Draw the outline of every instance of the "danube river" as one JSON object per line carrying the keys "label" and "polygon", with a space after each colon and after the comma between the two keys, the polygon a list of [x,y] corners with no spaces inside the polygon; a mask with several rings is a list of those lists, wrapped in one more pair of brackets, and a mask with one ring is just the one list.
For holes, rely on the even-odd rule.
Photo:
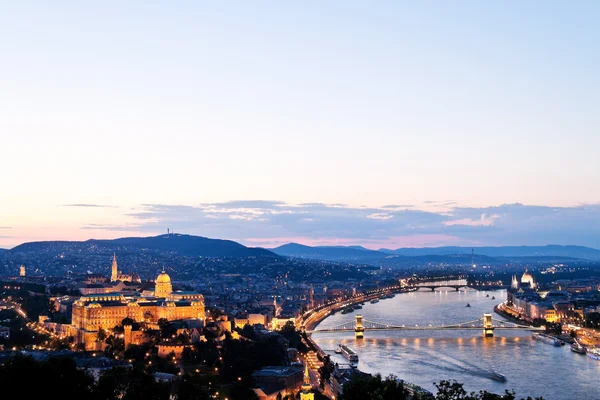
{"label": "danube river", "polygon": [[[467,391],[486,390],[497,393],[503,393],[505,389],[515,390],[519,399],[528,396],[543,396],[545,400],[600,399],[600,362],[570,351],[569,346],[556,347],[531,339],[531,331],[496,331],[494,338],[484,338],[482,332],[469,330],[459,331],[366,331],[364,339],[356,340],[353,333],[313,333],[312,338],[323,350],[332,355],[333,362],[348,363],[343,357],[332,352],[339,343],[347,344],[359,354],[359,370],[371,373],[391,374],[435,392],[433,383],[445,379],[454,379],[465,384]],[[439,291],[433,292],[422,290],[417,292],[397,294],[394,298],[381,300],[375,304],[366,303],[362,309],[344,315],[339,312],[325,319],[318,325],[317,329],[340,324],[353,319],[359,313],[366,320],[394,325],[419,326],[451,324],[469,321],[482,317],[484,313],[492,313],[495,319],[503,319],[493,312],[493,307],[506,299],[506,290],[483,292],[470,289],[466,291]],[[503,374],[507,378],[506,382],[495,381],[490,378],[494,372]]]}

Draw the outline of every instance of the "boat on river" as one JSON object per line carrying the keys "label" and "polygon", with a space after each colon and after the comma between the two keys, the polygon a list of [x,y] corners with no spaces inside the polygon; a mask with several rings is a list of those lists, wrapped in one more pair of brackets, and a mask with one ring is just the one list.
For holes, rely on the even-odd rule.
{"label": "boat on river", "polygon": [[502,373],[493,372],[490,377],[493,380],[500,382],[506,382],[507,379],[506,379],[505,375],[501,374]]}
{"label": "boat on river", "polygon": [[470,303],[467,303],[466,307],[471,307]]}
{"label": "boat on river", "polygon": [[600,362],[600,349],[598,348],[594,348],[590,349],[587,349],[587,356],[595,360],[599,360]]}
{"label": "boat on river", "polygon": [[359,360],[358,355],[354,350],[347,346],[342,344],[339,344],[339,349],[341,353],[342,356],[352,363],[358,363]]}
{"label": "boat on river", "polygon": [[370,301],[371,304],[375,304],[379,302],[379,300],[378,299],[374,299]]}
{"label": "boat on river", "polygon": [[576,353],[581,354],[586,354],[587,351],[586,348],[579,343],[575,340],[573,344],[570,346],[570,350]]}
{"label": "boat on river", "polygon": [[533,333],[532,336],[533,339],[536,340],[549,344],[552,344],[553,346],[558,347],[565,343],[564,342],[552,336],[541,333]]}

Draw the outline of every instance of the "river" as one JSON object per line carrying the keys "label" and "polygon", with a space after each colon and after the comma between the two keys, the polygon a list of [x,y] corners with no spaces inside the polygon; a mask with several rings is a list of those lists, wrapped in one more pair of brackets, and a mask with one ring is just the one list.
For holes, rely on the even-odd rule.
{"label": "river", "polygon": [[[333,362],[348,363],[343,357],[332,352],[339,343],[347,344],[359,354],[359,369],[368,373],[394,374],[399,378],[421,386],[435,393],[434,383],[444,379],[454,379],[464,384],[468,391],[486,390],[501,394],[507,389],[515,390],[518,398],[529,396],[542,396],[547,400],[600,399],[600,362],[579,354],[571,352],[568,345],[557,347],[531,339],[531,331],[496,331],[494,338],[484,338],[480,330],[448,331],[439,330],[423,331],[367,331],[364,339],[355,340],[353,332],[313,333],[312,338],[324,350],[331,354]],[[482,317],[484,313],[492,313],[495,319],[504,319],[493,312],[493,306],[507,299],[505,290],[483,292],[471,289],[458,292],[438,289],[434,292],[422,290],[415,292],[397,294],[394,298],[381,300],[375,304],[366,303],[362,309],[345,315],[338,312],[322,321],[316,329],[340,324],[353,319],[358,313],[366,320],[393,325],[420,326],[449,324],[470,321]],[[506,375],[506,382],[500,382],[489,379],[492,371]]]}

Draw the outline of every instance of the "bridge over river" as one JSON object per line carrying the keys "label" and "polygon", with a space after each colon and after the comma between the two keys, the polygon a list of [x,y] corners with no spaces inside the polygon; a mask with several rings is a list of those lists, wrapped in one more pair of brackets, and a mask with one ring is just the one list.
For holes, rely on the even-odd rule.
{"label": "bridge over river", "polygon": [[495,330],[513,330],[542,331],[546,329],[543,327],[537,327],[518,324],[493,318],[491,314],[485,313],[483,317],[475,320],[451,324],[435,326],[431,325],[423,326],[416,325],[412,326],[398,325],[391,325],[379,322],[370,321],[365,319],[360,315],[356,316],[355,320],[336,325],[330,327],[306,331],[307,333],[328,332],[342,332],[355,331],[355,338],[363,338],[365,330],[381,331],[404,330],[404,331],[425,330],[482,330],[484,337],[493,337]]}

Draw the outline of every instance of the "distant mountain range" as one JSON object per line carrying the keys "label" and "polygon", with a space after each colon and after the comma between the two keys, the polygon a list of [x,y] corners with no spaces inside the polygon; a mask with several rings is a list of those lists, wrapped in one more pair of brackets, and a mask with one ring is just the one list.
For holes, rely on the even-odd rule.
{"label": "distant mountain range", "polygon": [[371,250],[358,246],[318,246],[314,247],[293,243],[289,243],[270,250],[279,255],[292,257],[317,259],[335,261],[359,261],[366,262],[370,260],[379,260],[390,255],[381,251]]}
{"label": "distant mountain range", "polygon": [[494,257],[567,257],[594,260],[600,260],[600,250],[588,247],[569,245],[547,245],[545,246],[525,246],[471,247],[458,247],[454,246],[425,248],[400,248],[395,250],[379,249],[384,253],[408,256],[433,255],[458,254],[471,254],[472,250],[476,254]]}
{"label": "distant mountain range", "polygon": [[2,253],[7,251],[7,249],[1,249],[0,247],[0,254],[2,254]]}
{"label": "distant mountain range", "polygon": [[330,261],[339,261],[369,263],[378,262],[394,257],[410,261],[433,262],[470,261],[472,249],[475,253],[474,260],[478,263],[486,263],[498,258],[504,258],[521,259],[525,258],[538,259],[575,259],[600,260],[600,250],[581,246],[562,246],[558,245],[536,246],[465,247],[404,248],[393,250],[385,249],[371,250],[358,246],[307,246],[295,243],[290,243],[270,250],[282,256],[318,259]]}
{"label": "distant mountain range", "polygon": [[134,237],[109,240],[99,240],[93,239],[85,241],[46,241],[25,243],[8,250],[7,254],[14,255],[28,253],[67,252],[76,253],[88,250],[94,250],[119,251],[125,248],[129,251],[152,251],[173,252],[183,256],[226,257],[271,256],[277,256],[273,252],[260,248],[250,248],[233,241],[207,238],[198,236],[179,234],[168,234],[151,237]]}

